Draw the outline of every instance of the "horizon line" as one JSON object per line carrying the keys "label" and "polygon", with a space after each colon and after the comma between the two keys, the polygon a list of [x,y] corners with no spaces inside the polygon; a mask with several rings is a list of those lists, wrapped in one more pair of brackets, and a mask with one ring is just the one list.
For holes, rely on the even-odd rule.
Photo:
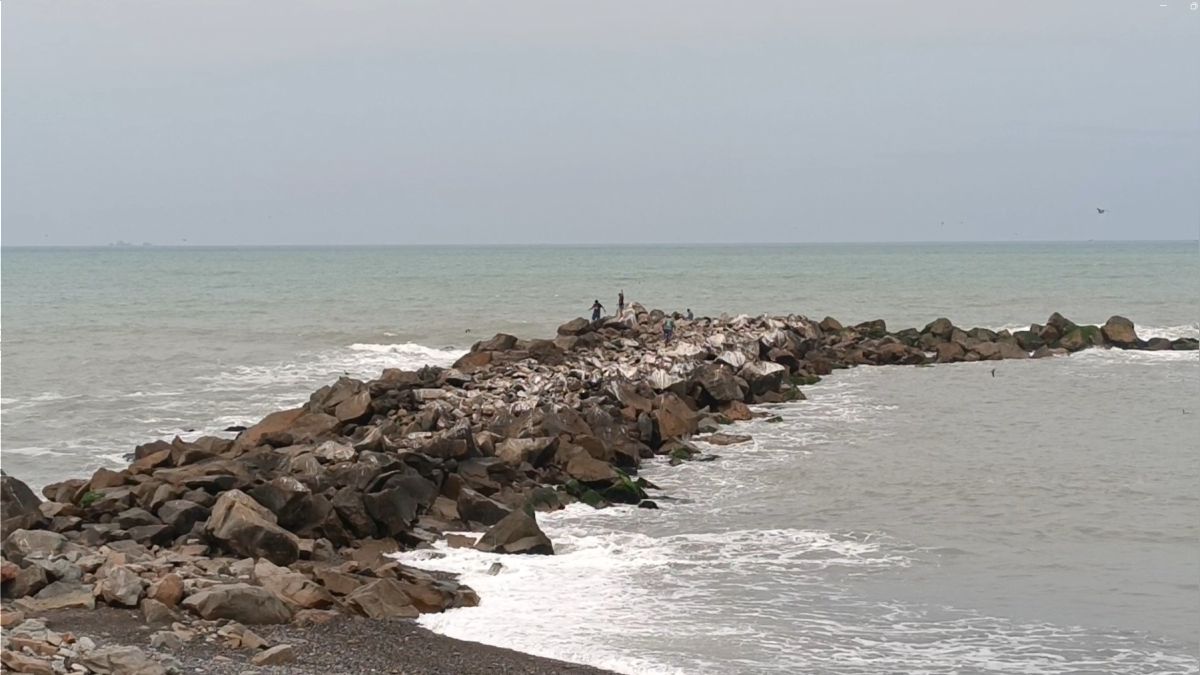
{"label": "horizon line", "polygon": [[877,241],[778,241],[766,242],[638,242],[510,243],[324,243],[303,244],[287,243],[253,244],[240,243],[230,244],[153,243],[63,244],[0,244],[0,249],[111,249],[115,250],[176,249],[298,249],[411,248],[600,248],[604,247],[619,248],[653,247],[658,248],[739,247],[772,246],[862,246],[885,245],[947,245],[1046,244],[1200,243],[1200,238],[1187,239],[1069,239],[987,240],[907,240]]}

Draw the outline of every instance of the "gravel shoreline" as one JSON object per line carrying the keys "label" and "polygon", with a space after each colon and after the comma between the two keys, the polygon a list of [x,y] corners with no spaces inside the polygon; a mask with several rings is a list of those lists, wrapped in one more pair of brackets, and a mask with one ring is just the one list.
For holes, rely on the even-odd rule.
{"label": "gravel shoreline", "polygon": [[90,637],[101,645],[121,644],[139,647],[151,654],[161,654],[176,659],[184,672],[223,675],[327,675],[336,674],[472,675],[501,674],[544,675],[563,673],[574,675],[602,675],[610,672],[582,665],[534,656],[520,652],[437,635],[409,620],[397,619],[374,620],[356,617],[340,617],[321,625],[305,627],[290,625],[250,627],[272,645],[287,644],[293,647],[296,657],[293,663],[280,666],[256,666],[251,663],[254,650],[236,650],[196,639],[178,649],[150,648],[150,637],[157,629],[146,625],[138,611],[99,607],[94,610],[65,610],[46,614],[43,618],[50,629]]}

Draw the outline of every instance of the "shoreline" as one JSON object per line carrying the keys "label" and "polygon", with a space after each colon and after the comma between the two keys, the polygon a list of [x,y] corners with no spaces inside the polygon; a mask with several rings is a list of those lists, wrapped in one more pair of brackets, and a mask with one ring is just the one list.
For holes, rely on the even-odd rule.
{"label": "shoreline", "polygon": [[[634,305],[626,314],[592,323],[580,318],[563,324],[553,340],[523,340],[503,334],[478,343],[451,368],[391,369],[368,383],[347,378],[316,391],[304,407],[273,413],[232,440],[213,437],[138,445],[130,468],[47,485],[42,502],[14,477],[4,477],[4,581],[6,638],[21,631],[19,618],[65,609],[99,621],[116,607],[138,607],[161,651],[186,654],[193,644],[236,642],[249,655],[289,658],[293,668],[310,666],[302,649],[276,650],[285,643],[244,639],[245,631],[292,640],[323,632],[302,625],[342,625],[344,614],[370,617],[353,623],[374,626],[480,602],[474,591],[445,576],[394,563],[387,553],[426,546],[451,531],[484,532],[477,540],[455,537],[449,544],[504,554],[553,554],[553,543],[538,529],[535,513],[578,501],[599,508],[618,503],[653,508],[653,485],[636,476],[641,460],[659,455],[679,464],[699,456],[691,438],[717,439],[735,447],[746,439],[720,431],[731,422],[751,418],[750,404],[803,401],[801,388],[840,368],[862,365],[905,365],[1055,356],[1092,347],[1196,349],[1196,339],[1141,341],[1129,321],[1116,316],[1103,326],[1077,326],[1059,315],[1028,331],[961,330],[942,318],[921,329],[890,332],[881,320],[845,327],[829,317],[819,323],[798,316],[676,319],[673,340],[663,339],[664,314]],[[5,658],[99,658],[82,650],[25,637]]]}

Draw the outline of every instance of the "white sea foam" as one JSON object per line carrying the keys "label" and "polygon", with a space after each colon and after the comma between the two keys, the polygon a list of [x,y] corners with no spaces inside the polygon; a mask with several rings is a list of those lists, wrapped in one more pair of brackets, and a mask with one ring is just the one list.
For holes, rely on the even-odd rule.
{"label": "white sea foam", "polygon": [[1200,324],[1193,323],[1173,326],[1147,326],[1135,325],[1135,330],[1139,337],[1143,339],[1147,339],[1155,337],[1160,337],[1169,339],[1188,338],[1195,338],[1200,337]]}
{"label": "white sea foam", "polygon": [[385,355],[389,358],[397,358],[403,360],[412,365],[447,365],[466,353],[464,350],[450,349],[439,349],[415,343],[404,343],[386,344],[356,343],[349,346],[349,350]]}

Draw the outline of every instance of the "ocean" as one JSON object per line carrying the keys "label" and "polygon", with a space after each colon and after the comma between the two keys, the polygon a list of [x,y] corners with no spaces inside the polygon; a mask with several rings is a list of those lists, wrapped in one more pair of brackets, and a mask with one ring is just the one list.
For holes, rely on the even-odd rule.
{"label": "ocean", "polygon": [[[674,467],[652,461],[643,472],[666,492],[660,510],[572,508],[540,518],[560,554],[553,557],[504,557],[444,549],[406,554],[414,564],[459,572],[483,597],[481,606],[421,618],[438,633],[633,673],[1170,673],[1200,672],[1200,453],[1200,360],[1196,354],[1113,351],[1041,361],[852,369],[806,389],[806,402],[769,407],[784,422],[740,424],[754,443],[711,449],[720,459]],[[1089,243],[593,247],[174,249],[167,248],[13,249],[0,253],[0,445],[4,470],[37,486],[121,463],[135,443],[210,433],[304,401],[311,391],[344,373],[367,379],[385,368],[450,363],[476,340],[501,332],[544,338],[599,299],[612,310],[622,288],[630,301],[699,315],[795,313],[854,322],[883,317],[891,328],[918,327],[942,315],[963,326],[1018,327],[1058,311],[1078,322],[1100,323],[1113,313],[1129,316],[1144,336],[1196,336],[1200,307],[1200,250],[1195,243]],[[494,577],[485,572],[498,558],[505,567]]]}

